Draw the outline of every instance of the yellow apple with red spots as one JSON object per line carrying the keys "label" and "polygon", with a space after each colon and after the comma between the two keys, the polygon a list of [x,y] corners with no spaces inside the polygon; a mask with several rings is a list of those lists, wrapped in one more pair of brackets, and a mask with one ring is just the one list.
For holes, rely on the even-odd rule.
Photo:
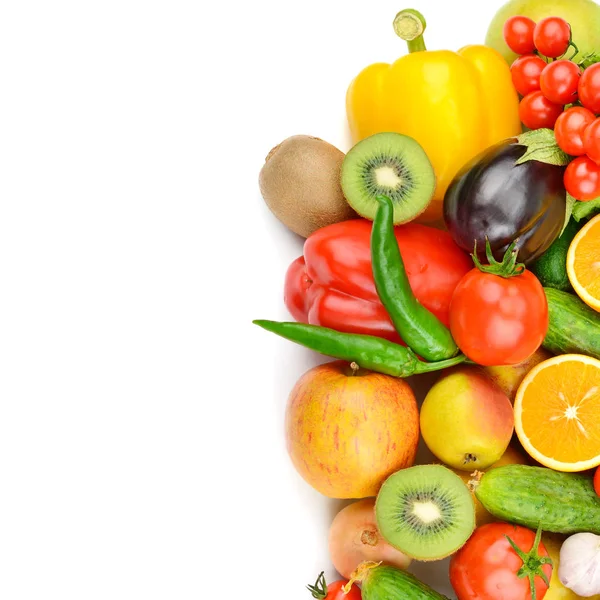
{"label": "yellow apple with red spots", "polygon": [[363,498],[375,496],[384,480],[394,472],[413,465],[419,438],[419,420],[417,403],[409,384],[401,379],[360,369],[354,371],[346,362],[336,361],[312,368],[301,377],[290,394],[286,411],[285,425],[288,452],[295,467],[303,478],[318,491],[331,498]]}
{"label": "yellow apple with red spots", "polygon": [[421,432],[424,440],[431,452],[446,465],[464,471],[484,470],[501,459],[509,444],[514,430],[514,419],[513,408],[508,397],[480,368],[472,366],[462,366],[447,372],[429,391],[422,405],[420,417]]}
{"label": "yellow apple with red spots", "polygon": [[513,403],[515,398],[518,388],[525,377],[534,367],[553,356],[554,355],[540,347],[530,358],[523,362],[515,365],[505,366],[485,367],[485,370],[488,375],[504,392]]}

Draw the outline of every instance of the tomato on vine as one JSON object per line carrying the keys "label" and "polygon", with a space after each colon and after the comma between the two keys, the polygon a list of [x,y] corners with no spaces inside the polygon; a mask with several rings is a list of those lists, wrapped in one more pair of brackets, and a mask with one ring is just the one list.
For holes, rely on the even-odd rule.
{"label": "tomato on vine", "polygon": [[578,85],[581,74],[581,70],[579,66],[569,60],[559,60],[545,65],[540,77],[540,88],[546,98],[554,103],[563,105],[574,103],[578,97]]}
{"label": "tomato on vine", "polygon": [[564,176],[564,184],[567,192],[577,200],[582,201],[588,201],[600,197],[600,166],[587,156],[580,156],[575,159],[567,166]]}
{"label": "tomato on vine", "polygon": [[585,69],[579,81],[578,92],[580,101],[583,105],[594,113],[600,113],[600,63],[595,63]]}
{"label": "tomato on vine", "polygon": [[503,32],[504,40],[511,50],[517,54],[523,55],[535,52],[534,37],[534,31],[536,24],[532,19],[524,16],[513,16],[506,21],[504,25]]}
{"label": "tomato on vine", "polygon": [[586,154],[583,137],[586,129],[595,119],[595,115],[585,107],[570,107],[560,115],[557,120],[554,128],[556,140],[559,147],[566,153],[572,156],[580,156]]}
{"label": "tomato on vine", "polygon": [[585,129],[583,135],[583,146],[586,155],[596,163],[600,165],[600,118],[593,120]]}
{"label": "tomato on vine", "polygon": [[318,577],[314,585],[308,585],[307,588],[311,593],[313,598],[317,600],[362,600],[361,591],[356,585],[352,585],[348,593],[344,593],[343,588],[348,582],[347,580],[339,580],[327,585],[324,575],[324,572],[321,572]]}
{"label": "tomato on vine", "polygon": [[535,47],[544,56],[551,58],[556,58],[565,54],[571,42],[571,28],[567,21],[559,17],[548,17],[538,22],[535,27],[533,35]]}
{"label": "tomato on vine", "polygon": [[597,495],[600,496],[600,467],[598,467],[595,472],[593,481],[594,487],[594,489]]}
{"label": "tomato on vine", "polygon": [[540,90],[540,81],[541,75],[547,65],[540,57],[532,54],[528,54],[520,57],[515,60],[511,67],[511,75],[514,87],[520,95],[525,96],[534,91]]}
{"label": "tomato on vine", "polygon": [[542,92],[539,90],[530,93],[522,99],[519,108],[519,114],[521,122],[530,129],[553,128],[557,119],[563,111],[563,106],[554,103],[547,99]]}

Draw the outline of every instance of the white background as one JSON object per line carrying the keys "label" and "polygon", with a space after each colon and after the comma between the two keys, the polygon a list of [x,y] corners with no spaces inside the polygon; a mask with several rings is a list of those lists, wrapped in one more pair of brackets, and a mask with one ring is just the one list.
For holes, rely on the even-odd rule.
{"label": "white background", "polygon": [[[287,319],[282,299],[283,278],[287,264],[301,253],[302,240],[285,230],[269,213],[258,194],[257,175],[268,151],[287,136],[300,133],[319,136],[347,151],[344,97],[348,82],[368,63],[396,58],[405,51],[390,25],[402,2],[373,2],[259,0],[232,2],[102,0],[83,2],[17,0],[1,3],[0,21],[0,599],[106,600],[231,598],[308,599],[305,587],[323,568],[332,576],[326,549],[327,526],[339,505],[316,494],[295,474],[285,453],[281,422],[288,392],[297,378],[320,358],[251,326],[252,318]],[[481,41],[500,0],[418,0],[413,5],[427,15],[429,48],[454,48]]]}

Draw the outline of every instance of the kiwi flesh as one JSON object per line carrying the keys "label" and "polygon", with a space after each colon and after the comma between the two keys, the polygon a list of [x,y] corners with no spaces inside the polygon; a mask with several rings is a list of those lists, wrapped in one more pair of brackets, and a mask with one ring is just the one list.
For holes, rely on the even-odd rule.
{"label": "kiwi flesh", "polygon": [[438,560],[453,554],[468,540],[475,528],[475,506],[471,493],[460,477],[442,465],[421,465],[402,470],[390,476],[383,484],[377,497],[375,510],[378,529],[387,542],[405,554],[417,560],[426,561]]}
{"label": "kiwi flesh", "polygon": [[259,184],[262,195],[271,212],[285,225],[296,234],[307,237],[318,229],[331,224],[358,217],[347,202],[343,194],[340,183],[341,166],[345,155],[337,148],[319,138],[303,135],[289,137],[270,151],[259,175]]}
{"label": "kiwi flesh", "polygon": [[373,220],[379,205],[375,198],[380,195],[388,196],[392,200],[394,207],[394,224],[401,224],[412,220],[425,211],[431,201],[435,191],[435,174],[431,163],[425,152],[415,139],[401,134],[388,132],[375,134],[357,143],[347,154],[342,164],[341,185],[348,202],[359,215]]}

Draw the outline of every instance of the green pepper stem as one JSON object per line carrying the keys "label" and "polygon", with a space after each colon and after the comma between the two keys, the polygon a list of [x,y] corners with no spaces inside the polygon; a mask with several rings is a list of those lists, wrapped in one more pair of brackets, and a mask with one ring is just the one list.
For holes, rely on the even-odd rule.
{"label": "green pepper stem", "polygon": [[429,363],[419,361],[415,367],[414,374],[421,374],[440,370],[464,363],[467,357],[461,354],[461,355],[448,359],[440,361]]}
{"label": "green pepper stem", "polygon": [[407,42],[409,53],[424,51],[426,50],[423,34],[426,28],[426,21],[423,15],[415,9],[404,9],[397,14],[393,22],[394,31],[399,37]]}

